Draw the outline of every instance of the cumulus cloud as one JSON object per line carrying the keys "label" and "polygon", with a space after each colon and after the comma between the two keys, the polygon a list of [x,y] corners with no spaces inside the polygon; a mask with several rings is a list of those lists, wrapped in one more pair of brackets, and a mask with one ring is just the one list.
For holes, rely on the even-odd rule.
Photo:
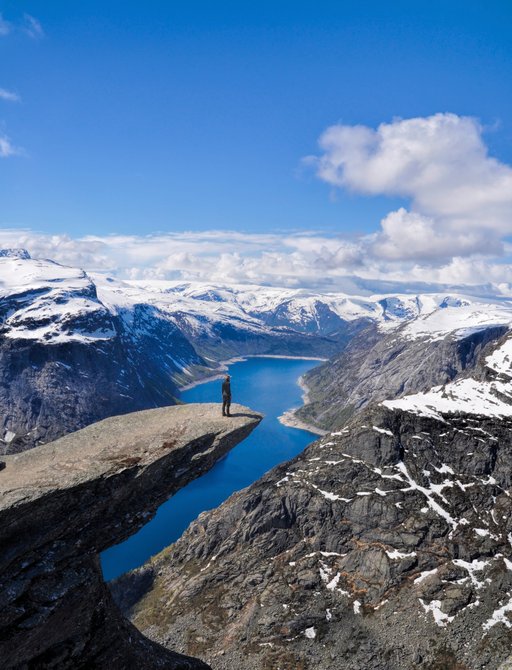
{"label": "cumulus cloud", "polygon": [[18,102],[21,100],[20,99],[19,95],[13,92],[7,90],[3,88],[0,88],[0,99],[5,101],[12,102]]}
{"label": "cumulus cloud", "polygon": [[493,255],[502,255],[504,248],[503,242],[494,236],[476,228],[465,231],[451,230],[439,225],[434,218],[401,208],[396,211],[390,212],[381,222],[381,232],[375,236],[375,241],[370,246],[371,252],[380,257],[392,260],[421,260],[436,264],[456,255],[463,256],[478,254]]}
{"label": "cumulus cloud", "polygon": [[502,238],[512,233],[512,168],[490,156],[483,140],[483,129],[477,119],[446,113],[431,116],[383,123],[375,130],[365,126],[334,125],[325,131],[319,141],[322,152],[321,156],[311,158],[319,178],[331,185],[362,194],[402,197],[410,201],[410,206],[391,213],[382,221],[381,230],[372,247],[373,253],[387,258],[406,259],[444,258],[448,256],[467,256],[476,253],[496,254],[502,251]]}

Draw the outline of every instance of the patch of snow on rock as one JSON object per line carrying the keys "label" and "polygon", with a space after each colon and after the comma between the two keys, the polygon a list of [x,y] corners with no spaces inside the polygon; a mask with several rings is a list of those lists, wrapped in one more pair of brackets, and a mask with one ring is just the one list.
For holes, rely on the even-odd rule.
{"label": "patch of snow on rock", "polygon": [[306,628],[304,632],[306,638],[311,639],[315,639],[316,637],[316,629],[313,627],[308,627],[310,628]]}

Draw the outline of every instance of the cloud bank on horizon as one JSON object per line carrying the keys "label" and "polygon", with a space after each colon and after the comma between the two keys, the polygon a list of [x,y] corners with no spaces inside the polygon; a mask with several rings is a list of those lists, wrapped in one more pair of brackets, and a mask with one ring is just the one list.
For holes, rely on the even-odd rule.
{"label": "cloud bank on horizon", "polygon": [[512,168],[490,156],[483,140],[483,128],[476,119],[448,113],[381,124],[376,130],[365,126],[334,125],[324,132],[319,141],[321,154],[304,159],[327,185],[365,196],[399,196],[409,201],[409,205],[387,213],[374,233],[351,239],[311,231],[264,234],[225,231],[156,233],[147,235],[111,235],[74,238],[64,235],[47,235],[28,230],[0,230],[1,246],[24,246],[35,257],[50,258],[63,263],[134,279],[151,278],[243,283],[339,290],[350,288],[347,277],[414,284],[422,282],[462,285],[494,283],[497,293],[511,295],[512,245],[506,240],[512,234]]}

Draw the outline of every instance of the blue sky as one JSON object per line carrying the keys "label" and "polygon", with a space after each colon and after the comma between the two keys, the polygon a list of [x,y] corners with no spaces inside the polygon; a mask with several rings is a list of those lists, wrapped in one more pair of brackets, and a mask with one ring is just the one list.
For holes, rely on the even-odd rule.
{"label": "blue sky", "polygon": [[[267,1],[147,2],[15,0],[0,2],[0,137],[4,138],[4,156],[0,160],[0,223],[5,230],[31,231],[47,238],[53,235],[79,240],[115,235],[122,253],[122,241],[154,233],[169,234],[172,247],[180,233],[210,231],[235,231],[246,235],[307,233],[354,242],[365,236],[380,235],[378,248],[371,239],[358,252],[374,256],[373,273],[410,271],[413,262],[424,268],[448,263],[442,245],[453,245],[453,257],[503,264],[509,258],[506,199],[500,195],[501,220],[479,230],[459,214],[428,203],[424,186],[401,189],[397,184],[372,185],[345,174],[351,166],[337,164],[328,175],[308,155],[332,164],[334,150],[317,145],[328,127],[393,126],[397,119],[428,119],[444,113],[478,120],[478,142],[504,168],[498,178],[506,189],[512,157],[512,44],[509,33],[512,6],[508,1],[308,2]],[[427,254],[402,253],[395,244],[401,227],[439,238]],[[272,253],[302,253],[271,237],[248,246],[259,255],[267,242]],[[372,273],[358,261],[350,264],[344,249],[337,273]],[[478,151],[474,142],[456,163],[468,163]],[[406,216],[396,216],[383,233],[382,220],[404,207]],[[482,258],[480,241],[492,229],[492,242]],[[383,151],[382,171],[389,171],[389,152]],[[471,228],[472,240],[462,240],[460,231]],[[486,175],[493,166],[481,166],[472,172]],[[439,135],[424,124],[418,133]],[[52,255],[66,261],[62,246]],[[164,256],[171,275],[172,258]],[[463,126],[455,122],[455,139]]]}

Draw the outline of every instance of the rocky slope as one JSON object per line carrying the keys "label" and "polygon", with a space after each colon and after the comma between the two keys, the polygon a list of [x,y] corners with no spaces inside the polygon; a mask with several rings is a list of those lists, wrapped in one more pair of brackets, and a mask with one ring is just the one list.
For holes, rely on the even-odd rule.
{"label": "rocky slope", "polygon": [[471,302],[467,299],[462,303],[442,304],[441,308],[419,316],[387,332],[382,332],[377,325],[368,327],[352,339],[342,353],[305,375],[304,382],[308,390],[307,404],[295,413],[298,419],[327,430],[340,427],[353,415],[372,402],[399,397],[419,391],[426,391],[436,385],[447,383],[463,372],[472,369],[486,346],[502,337],[512,325],[511,315],[508,304],[493,305]]}
{"label": "rocky slope", "polygon": [[217,669],[356,670],[408,670],[415,667],[433,670],[493,670],[508,667],[512,646],[512,338],[507,336],[483,349],[475,367],[443,386],[367,407],[340,429],[312,444],[297,458],[271,471],[257,483],[236,494],[216,510],[201,515],[178,542],[137,571],[121,578],[113,588],[120,604],[138,628],[159,643],[189,653],[200,653]]}
{"label": "rocky slope", "polygon": [[232,408],[233,416],[229,419],[219,417],[218,405],[187,405],[146,411],[107,419],[30,452],[5,457],[6,466],[0,473],[0,656],[2,669],[93,668],[208,670],[204,662],[177,654],[149,641],[124,619],[114,604],[102,577],[98,553],[136,532],[154,513],[161,503],[194,478],[205,472],[258,425],[260,416],[238,405]]}

